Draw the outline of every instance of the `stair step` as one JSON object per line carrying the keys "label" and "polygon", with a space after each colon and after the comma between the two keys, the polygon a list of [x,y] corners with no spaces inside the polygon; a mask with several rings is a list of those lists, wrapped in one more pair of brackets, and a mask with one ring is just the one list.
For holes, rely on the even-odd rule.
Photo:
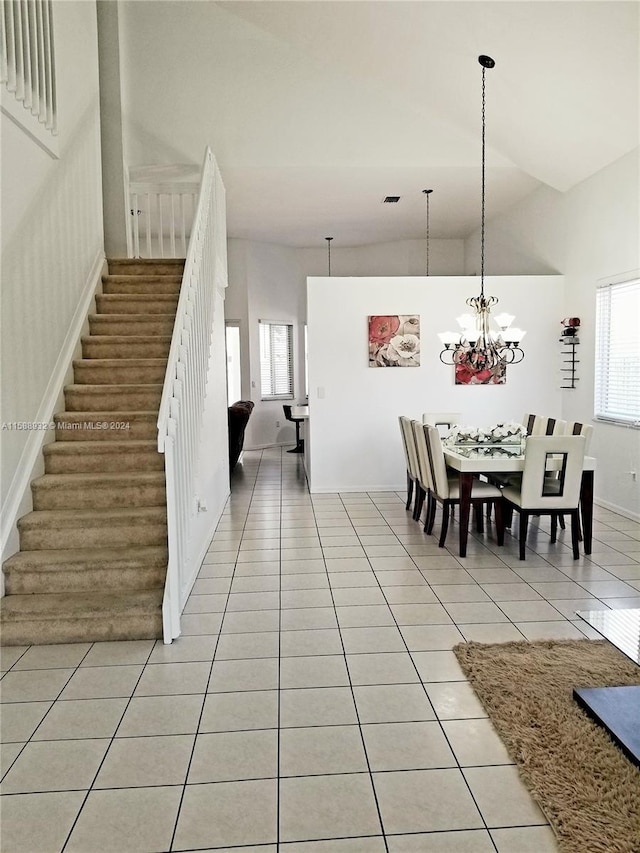
{"label": "stair step", "polygon": [[93,384],[108,385],[131,384],[155,384],[164,382],[167,362],[166,358],[93,359],[73,360],[74,378],[75,384]]}
{"label": "stair step", "polygon": [[146,314],[175,315],[179,296],[170,294],[97,294],[95,298],[97,314]]}
{"label": "stair step", "polygon": [[112,258],[108,260],[108,270],[110,275],[172,275],[181,274],[184,269],[185,259],[176,258],[162,259],[146,259]]}
{"label": "stair step", "polygon": [[183,275],[107,275],[102,277],[103,293],[108,294],[140,293],[149,294],[179,294]]}
{"label": "stair step", "polygon": [[164,470],[150,472],[46,474],[34,480],[31,484],[34,510],[81,509],[102,509],[122,507],[149,507],[166,505],[166,491]]}
{"label": "stair step", "polygon": [[4,563],[5,587],[7,595],[76,592],[115,589],[150,589],[162,587],[165,581],[168,556],[167,548],[160,546],[140,546],[125,548],[96,548],[26,551],[17,552]]}
{"label": "stair step", "polygon": [[137,336],[172,335],[175,319],[174,315],[151,315],[146,314],[89,314],[89,326],[91,335],[102,336]]}
{"label": "stair step", "polygon": [[66,510],[34,511],[22,517],[18,522],[21,548],[26,551],[86,548],[108,548],[136,546],[166,546],[167,538],[166,506],[117,509],[89,510]]}
{"label": "stair step", "polygon": [[43,446],[46,474],[80,473],[102,473],[128,471],[164,471],[164,455],[158,452],[156,440],[131,440],[129,441],[87,441],[81,442],[55,441]]}
{"label": "stair step", "polygon": [[70,412],[103,412],[128,410],[147,411],[158,411],[161,399],[163,385],[159,383],[144,385],[137,384],[123,385],[82,385],[74,384],[65,387],[64,391],[66,410]]}
{"label": "stair step", "polygon": [[171,335],[153,336],[122,336],[108,335],[104,336],[90,335],[82,338],[82,351],[84,359],[128,359],[139,358],[143,359],[158,358],[167,358],[170,350]]}
{"label": "stair step", "polygon": [[162,611],[163,589],[133,591],[19,595],[6,596],[2,601],[0,612],[2,631],[2,641],[4,645],[38,644],[158,638],[162,635]]}
{"label": "stair step", "polygon": [[115,410],[104,412],[89,411],[75,412],[62,412],[53,416],[56,427],[55,438],[57,442],[101,442],[151,440],[157,439],[157,410]]}

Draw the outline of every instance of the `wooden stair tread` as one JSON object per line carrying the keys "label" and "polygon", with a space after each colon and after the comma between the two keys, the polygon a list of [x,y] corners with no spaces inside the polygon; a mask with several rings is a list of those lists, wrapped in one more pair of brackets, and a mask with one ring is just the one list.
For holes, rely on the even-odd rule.
{"label": "wooden stair tread", "polygon": [[163,589],[102,592],[24,594],[16,594],[3,597],[0,618],[4,621],[8,619],[33,618],[59,620],[64,618],[101,616],[106,613],[110,615],[133,614],[145,614],[162,607]]}
{"label": "wooden stair tread", "polygon": [[28,513],[19,520],[18,524],[21,529],[27,529],[56,523],[61,528],[78,527],[80,523],[106,527],[120,523],[128,524],[134,521],[138,522],[166,520],[166,506],[150,507],[114,508],[95,510],[83,510],[79,509],[67,510],[36,510]]}
{"label": "wooden stair tread", "polygon": [[79,455],[88,453],[103,454],[126,452],[133,452],[143,450],[157,450],[157,441],[150,439],[134,439],[126,441],[86,441],[77,443],[56,441],[44,446],[43,450],[45,456],[53,454],[74,455]]}
{"label": "wooden stair tread", "polygon": [[8,558],[3,565],[5,570],[17,567],[36,569],[40,571],[55,571],[59,567],[69,568],[75,565],[90,562],[102,565],[108,564],[116,566],[151,565],[161,566],[166,564],[168,557],[168,549],[163,546],[131,546],[120,548],[98,548],[54,549],[35,551],[20,551]]}
{"label": "wooden stair tread", "polygon": [[129,483],[136,485],[143,483],[164,483],[165,477],[164,471],[129,471],[124,473],[108,472],[72,472],[66,473],[44,474],[34,479],[31,483],[53,488],[67,484],[75,484],[79,486],[93,485],[123,485]]}

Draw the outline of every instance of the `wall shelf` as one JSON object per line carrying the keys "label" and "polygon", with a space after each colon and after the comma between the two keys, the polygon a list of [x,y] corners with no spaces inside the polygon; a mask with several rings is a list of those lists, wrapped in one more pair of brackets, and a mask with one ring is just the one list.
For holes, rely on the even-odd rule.
{"label": "wall shelf", "polygon": [[577,365],[581,362],[577,357],[577,348],[580,344],[578,337],[561,337],[559,341],[563,344],[562,353],[562,363],[561,372],[562,376],[560,388],[564,390],[576,389],[579,378],[577,374]]}

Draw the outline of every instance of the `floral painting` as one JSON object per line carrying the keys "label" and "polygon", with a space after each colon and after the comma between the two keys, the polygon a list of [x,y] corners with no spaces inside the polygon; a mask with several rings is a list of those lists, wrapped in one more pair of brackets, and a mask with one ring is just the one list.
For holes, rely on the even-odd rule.
{"label": "floral painting", "polygon": [[455,367],[455,385],[506,384],[506,365],[500,364],[493,367],[487,367],[481,363],[475,362],[464,353],[462,353],[456,358]]}
{"label": "floral painting", "polygon": [[420,320],[419,315],[373,315],[368,317],[369,325],[369,367],[415,367],[420,365]]}

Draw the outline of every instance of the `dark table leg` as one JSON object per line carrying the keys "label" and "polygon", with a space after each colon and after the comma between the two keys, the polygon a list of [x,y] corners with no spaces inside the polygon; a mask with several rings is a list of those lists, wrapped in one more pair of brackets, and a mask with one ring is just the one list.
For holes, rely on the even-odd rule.
{"label": "dark table leg", "polygon": [[460,514],[459,523],[460,527],[459,536],[459,553],[460,557],[465,557],[466,553],[469,521],[471,502],[471,495],[473,480],[473,473],[460,473],[459,477],[460,489],[460,505],[459,510]]}
{"label": "dark table leg", "polygon": [[593,503],[594,471],[583,471],[581,485],[580,502],[583,533],[584,548],[585,554],[592,554]]}

